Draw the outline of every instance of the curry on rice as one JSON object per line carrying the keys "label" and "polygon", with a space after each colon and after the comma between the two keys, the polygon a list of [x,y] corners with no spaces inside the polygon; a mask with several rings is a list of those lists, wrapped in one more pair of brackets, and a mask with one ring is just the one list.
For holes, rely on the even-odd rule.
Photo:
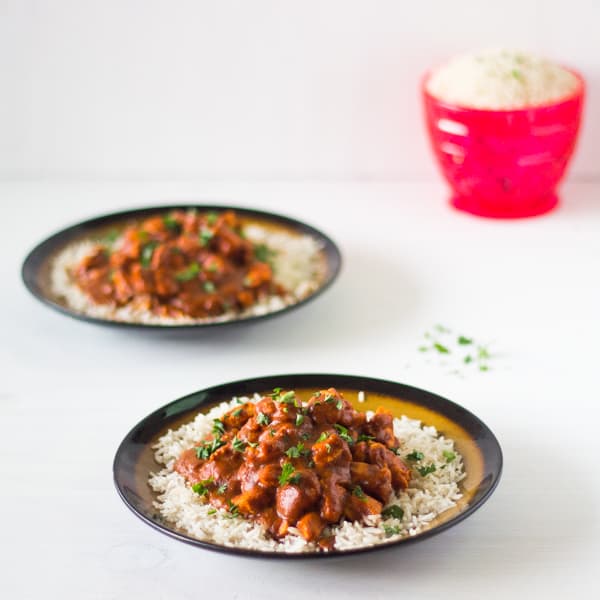
{"label": "curry on rice", "polygon": [[231,310],[242,311],[268,296],[285,294],[286,290],[274,280],[267,246],[253,243],[245,238],[238,215],[230,210],[220,213],[176,210],[164,215],[154,216],[125,228],[114,243],[100,243],[72,269],[72,276],[79,288],[98,304],[109,304],[117,306],[135,305],[160,316],[201,318],[217,316]]}
{"label": "curry on rice", "polygon": [[241,404],[213,421],[212,434],[183,452],[175,463],[174,470],[184,477],[195,492],[216,508],[228,510],[230,514],[254,520],[275,539],[282,539],[293,526],[307,542],[316,542],[323,548],[332,547],[333,539],[327,532],[327,527],[345,521],[362,521],[371,515],[379,515],[394,494],[408,487],[412,471],[396,453],[400,441],[395,436],[392,414],[380,408],[368,421],[365,414],[354,409],[335,388],[314,393],[306,403],[300,402],[293,391],[276,390],[258,401]]}

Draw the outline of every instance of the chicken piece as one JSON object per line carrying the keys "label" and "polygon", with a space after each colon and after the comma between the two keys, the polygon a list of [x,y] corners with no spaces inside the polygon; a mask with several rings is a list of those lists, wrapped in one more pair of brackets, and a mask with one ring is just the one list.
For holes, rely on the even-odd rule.
{"label": "chicken piece", "polygon": [[252,403],[245,403],[231,410],[221,417],[221,419],[226,429],[239,429],[251,418],[255,415],[255,405]]}
{"label": "chicken piece", "polygon": [[318,478],[314,472],[308,469],[297,468],[294,474],[300,480],[296,483],[288,483],[278,488],[276,495],[276,504],[277,514],[283,519],[290,523],[294,523],[318,501],[321,494],[321,486]]}
{"label": "chicken piece", "polygon": [[134,263],[130,265],[129,278],[130,283],[133,290],[136,295],[149,294],[152,292],[152,276],[142,268],[141,263]]}
{"label": "chicken piece", "polygon": [[407,488],[411,477],[411,469],[405,464],[401,458],[382,444],[375,442],[368,443],[368,453],[370,461],[382,467],[387,467],[391,474],[391,479],[392,485],[395,490]]}
{"label": "chicken piece", "polygon": [[379,501],[363,493],[357,495],[353,493],[348,496],[348,500],[346,504],[344,514],[351,521],[361,521],[366,517],[372,515],[377,515],[381,514],[383,506]]}
{"label": "chicken piece", "polygon": [[370,495],[375,497],[385,504],[388,502],[393,492],[391,474],[389,468],[362,462],[353,462],[350,466],[351,479],[353,485],[358,485]]}
{"label": "chicken piece", "polygon": [[297,434],[296,428],[293,423],[289,423],[281,424],[271,423],[263,433],[259,436],[259,445],[256,449],[256,461],[261,464],[273,461],[282,456],[290,445],[294,445]]}
{"label": "chicken piece", "polygon": [[322,480],[322,497],[320,505],[320,513],[322,518],[329,523],[338,523],[343,514],[348,496],[348,491],[343,486],[338,484],[335,479],[330,478]]}
{"label": "chicken piece", "polygon": [[365,423],[363,429],[366,434],[374,437],[376,441],[380,442],[389,448],[394,448],[398,446],[398,441],[393,431],[393,417],[391,413],[380,407],[376,411],[371,420]]}
{"label": "chicken piece", "polygon": [[273,495],[270,491],[257,485],[256,485],[233,497],[232,503],[236,505],[241,513],[245,515],[251,515],[255,514],[263,509],[271,503]]}
{"label": "chicken piece", "polygon": [[167,296],[174,295],[179,291],[180,287],[172,272],[163,268],[159,268],[154,273],[154,279],[156,294],[160,296]]}
{"label": "chicken piece", "polygon": [[331,432],[324,440],[315,442],[312,448],[312,455],[316,470],[321,475],[326,474],[329,469],[334,465],[349,465],[352,457],[347,443],[343,440],[335,433]]}
{"label": "chicken piece", "polygon": [[341,395],[332,387],[327,390],[323,390],[313,395],[307,402],[309,413],[317,424],[331,424],[340,422],[340,418],[344,407],[344,401]]}
{"label": "chicken piece", "polygon": [[133,296],[133,290],[128,281],[123,270],[119,269],[114,271],[112,275],[112,281],[114,288],[114,292],[115,298],[119,304],[126,304]]}
{"label": "chicken piece", "polygon": [[281,468],[278,463],[270,463],[260,467],[257,473],[258,484],[265,488],[276,488],[279,484],[279,477],[281,473]]}
{"label": "chicken piece", "polygon": [[79,264],[78,268],[84,271],[84,272],[89,270],[107,266],[109,263],[109,258],[105,248],[101,246],[97,246],[89,255],[84,256]]}
{"label": "chicken piece", "polygon": [[259,262],[255,262],[250,268],[244,280],[245,287],[252,288],[258,288],[263,284],[272,281],[272,269],[267,263]]}
{"label": "chicken piece", "polygon": [[296,527],[299,531],[301,536],[308,542],[315,541],[320,537],[326,525],[317,512],[310,512],[305,514],[302,518],[300,518],[296,524]]}

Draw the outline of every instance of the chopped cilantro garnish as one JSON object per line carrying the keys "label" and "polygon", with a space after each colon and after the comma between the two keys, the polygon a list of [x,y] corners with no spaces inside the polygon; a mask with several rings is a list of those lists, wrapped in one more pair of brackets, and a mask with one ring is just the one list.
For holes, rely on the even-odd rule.
{"label": "chopped cilantro garnish", "polygon": [[296,399],[295,392],[293,391],[289,391],[284,394],[279,396],[278,401],[282,403],[289,404],[295,403]]}
{"label": "chopped cilantro garnish", "polygon": [[208,516],[209,515],[213,515],[217,513],[217,510],[213,508],[207,511]]}
{"label": "chopped cilantro garnish", "polygon": [[296,426],[300,426],[304,421],[305,416],[300,413],[299,412],[296,416],[295,424]]}
{"label": "chopped cilantro garnish", "polygon": [[212,231],[204,228],[202,228],[199,233],[199,237],[200,245],[203,247],[207,246],[207,245],[212,238],[213,238],[214,234]]}
{"label": "chopped cilantro garnish", "polygon": [[218,214],[214,212],[208,212],[206,216],[207,223],[211,226],[215,225],[217,220],[218,220]]}
{"label": "chopped cilantro garnish", "polygon": [[112,245],[117,240],[120,235],[120,233],[118,229],[112,228],[114,229],[109,230],[105,235],[104,234],[100,241],[105,244]]}
{"label": "chopped cilantro garnish", "polygon": [[208,486],[214,482],[214,480],[212,477],[205,480],[203,480],[192,485],[192,490],[196,493],[201,496],[206,496],[209,491]]}
{"label": "chopped cilantro garnish", "polygon": [[407,459],[413,461],[418,461],[423,459],[424,458],[424,454],[422,452],[414,450],[414,451],[407,455],[406,456]]}
{"label": "chopped cilantro garnish", "polygon": [[217,488],[217,493],[221,495],[223,495],[226,491],[228,487],[228,483],[224,483]]}
{"label": "chopped cilantro garnish", "polygon": [[367,497],[363,490],[362,490],[361,486],[357,485],[352,490],[352,494],[358,498],[364,501],[366,501]]}
{"label": "chopped cilantro garnish", "polygon": [[280,475],[278,480],[280,485],[285,485],[289,483],[297,484],[300,480],[300,475],[296,473],[292,464],[288,462],[284,462],[282,466],[282,471]]}
{"label": "chopped cilantro garnish", "polygon": [[300,442],[295,446],[290,447],[285,453],[289,458],[298,458],[304,455],[310,454],[310,450],[305,448],[302,442]]}
{"label": "chopped cilantro garnish", "polygon": [[214,419],[213,422],[212,432],[215,436],[219,437],[225,433],[225,427],[223,422],[219,419]]}
{"label": "chopped cilantro garnish", "polygon": [[276,252],[267,247],[265,244],[258,244],[254,249],[254,254],[256,259],[261,262],[269,262],[272,257],[276,254]]}
{"label": "chopped cilantro garnish", "polygon": [[200,273],[200,267],[197,262],[193,262],[184,269],[175,274],[175,278],[179,281],[190,281]]}
{"label": "chopped cilantro garnish", "polygon": [[318,443],[322,442],[329,437],[329,434],[325,431],[323,431],[320,435],[316,441]]}
{"label": "chopped cilantro garnish", "polygon": [[155,248],[159,245],[157,241],[150,241],[143,245],[140,252],[140,262],[143,268],[147,268],[150,266],[152,258]]}
{"label": "chopped cilantro garnish", "polygon": [[258,413],[257,418],[257,423],[260,425],[267,425],[270,423],[270,419],[268,415],[264,413]]}
{"label": "chopped cilantro garnish", "polygon": [[196,455],[198,459],[207,460],[218,448],[222,447],[225,443],[220,438],[216,438],[216,439],[209,441],[204,442],[202,445],[195,448]]}
{"label": "chopped cilantro garnish", "polygon": [[246,446],[246,442],[240,439],[235,436],[232,441],[231,443],[234,451],[242,453],[244,450]]}
{"label": "chopped cilantro garnish", "polygon": [[308,432],[305,432],[300,435],[301,439],[305,440],[305,441],[309,439],[310,435]]}
{"label": "chopped cilantro garnish", "polygon": [[233,417],[239,417],[243,412],[243,408],[237,408],[232,414]]}
{"label": "chopped cilantro garnish", "polygon": [[430,465],[420,467],[417,469],[419,473],[421,476],[425,476],[436,471],[436,467],[433,463],[429,464]]}
{"label": "chopped cilantro garnish", "polygon": [[165,215],[163,218],[163,222],[165,226],[169,229],[173,231],[180,229],[180,225],[176,218],[171,215]]}
{"label": "chopped cilantro garnish", "polygon": [[234,504],[230,499],[228,502],[229,509],[228,507],[228,518],[234,518],[240,516],[238,506]]}
{"label": "chopped cilantro garnish", "polygon": [[433,346],[438,352],[444,354],[448,354],[450,353],[449,349],[445,346],[438,342],[434,342]]}
{"label": "chopped cilantro garnish", "polygon": [[203,288],[206,293],[214,293],[216,289],[216,288],[215,284],[211,281],[205,281],[203,285]]}
{"label": "chopped cilantro garnish", "polygon": [[388,538],[398,534],[401,532],[401,528],[399,526],[395,526],[383,525],[383,527],[386,537]]}
{"label": "chopped cilantro garnish", "polygon": [[449,463],[456,459],[456,455],[453,451],[443,450],[442,454],[446,460],[447,463]]}
{"label": "chopped cilantro garnish", "polygon": [[375,437],[370,435],[362,434],[361,433],[358,437],[357,441],[359,442],[366,441],[371,441],[375,439]]}
{"label": "chopped cilantro garnish", "polygon": [[345,441],[350,444],[354,443],[354,441],[347,428],[341,425],[335,423],[334,427],[338,433],[339,437]]}
{"label": "chopped cilantro garnish", "polygon": [[486,347],[482,346],[479,346],[477,350],[478,350],[478,356],[477,354],[478,359],[483,360],[491,358],[489,352]]}
{"label": "chopped cilantro garnish", "polygon": [[467,364],[471,363],[473,360],[472,356],[470,355],[468,355],[464,357],[464,363]]}
{"label": "chopped cilantro garnish", "polygon": [[402,519],[404,514],[403,510],[400,506],[396,505],[391,505],[383,510],[381,514],[383,518],[391,518]]}
{"label": "chopped cilantro garnish", "polygon": [[473,343],[473,340],[462,335],[458,337],[457,341],[459,345],[469,345]]}

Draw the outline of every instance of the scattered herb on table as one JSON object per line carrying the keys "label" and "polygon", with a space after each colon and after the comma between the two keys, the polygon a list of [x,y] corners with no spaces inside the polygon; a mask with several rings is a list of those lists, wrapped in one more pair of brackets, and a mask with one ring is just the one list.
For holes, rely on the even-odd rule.
{"label": "scattered herb on table", "polygon": [[449,328],[438,324],[433,326],[431,330],[424,333],[425,342],[416,347],[420,353],[427,353],[440,356],[440,365],[445,366],[452,363],[455,367],[450,373],[462,375],[461,367],[475,368],[482,372],[489,371],[489,362],[493,357],[486,345],[478,343],[473,337],[455,333]]}

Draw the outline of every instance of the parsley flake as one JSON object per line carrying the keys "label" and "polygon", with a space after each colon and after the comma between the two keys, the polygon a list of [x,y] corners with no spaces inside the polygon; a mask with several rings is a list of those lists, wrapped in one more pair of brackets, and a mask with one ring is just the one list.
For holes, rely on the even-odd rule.
{"label": "parsley flake", "polygon": [[411,461],[419,461],[423,459],[424,458],[424,454],[423,453],[419,451],[413,450],[410,454],[406,455],[406,459],[410,460]]}
{"label": "parsley flake", "polygon": [[193,262],[184,269],[175,274],[175,278],[179,281],[190,281],[200,273],[200,267],[197,262]]}
{"label": "parsley flake", "polygon": [[431,465],[419,467],[417,470],[421,476],[425,476],[436,471],[436,467],[433,463],[429,464]]}
{"label": "parsley flake", "polygon": [[402,519],[404,514],[403,510],[400,506],[396,505],[391,505],[384,509],[381,514],[383,518],[389,518]]}

